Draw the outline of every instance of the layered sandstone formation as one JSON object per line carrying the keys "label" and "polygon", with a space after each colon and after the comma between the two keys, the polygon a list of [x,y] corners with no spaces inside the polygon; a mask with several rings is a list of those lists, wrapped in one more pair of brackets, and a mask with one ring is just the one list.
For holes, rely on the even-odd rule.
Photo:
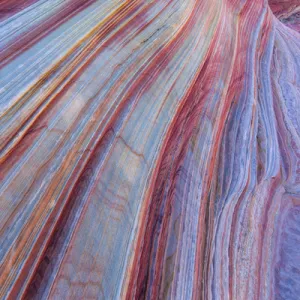
{"label": "layered sandstone formation", "polygon": [[300,288],[300,0],[194,0],[90,0],[39,0],[25,1],[3,0],[0,4],[0,299],[299,299]]}

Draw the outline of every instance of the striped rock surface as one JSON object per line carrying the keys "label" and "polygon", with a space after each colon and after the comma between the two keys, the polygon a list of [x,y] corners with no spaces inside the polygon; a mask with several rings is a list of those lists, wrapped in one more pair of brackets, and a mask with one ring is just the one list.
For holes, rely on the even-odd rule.
{"label": "striped rock surface", "polygon": [[0,299],[299,299],[300,290],[300,0],[294,0],[155,0],[2,0],[0,4]]}

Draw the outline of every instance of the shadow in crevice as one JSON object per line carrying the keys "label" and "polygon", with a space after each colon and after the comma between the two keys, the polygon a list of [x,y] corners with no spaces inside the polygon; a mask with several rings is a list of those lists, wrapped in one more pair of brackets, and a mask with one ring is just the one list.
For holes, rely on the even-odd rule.
{"label": "shadow in crevice", "polygon": [[287,26],[299,32],[300,32],[300,0],[269,0],[269,5],[275,16],[283,23]]}

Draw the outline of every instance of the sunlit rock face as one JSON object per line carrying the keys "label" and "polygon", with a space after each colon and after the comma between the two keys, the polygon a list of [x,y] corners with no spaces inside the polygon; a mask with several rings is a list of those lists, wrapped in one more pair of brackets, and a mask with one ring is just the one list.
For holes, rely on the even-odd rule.
{"label": "sunlit rock face", "polygon": [[300,291],[300,53],[299,0],[208,0],[105,1],[59,0],[5,1],[0,2],[0,299],[261,299],[299,299]]}

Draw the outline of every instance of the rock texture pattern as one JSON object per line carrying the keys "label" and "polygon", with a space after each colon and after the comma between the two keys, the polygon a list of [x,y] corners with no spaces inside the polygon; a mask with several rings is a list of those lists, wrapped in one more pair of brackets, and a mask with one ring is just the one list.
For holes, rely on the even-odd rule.
{"label": "rock texture pattern", "polygon": [[300,289],[300,0],[161,0],[5,0],[0,2],[0,299],[257,299],[299,299]]}

